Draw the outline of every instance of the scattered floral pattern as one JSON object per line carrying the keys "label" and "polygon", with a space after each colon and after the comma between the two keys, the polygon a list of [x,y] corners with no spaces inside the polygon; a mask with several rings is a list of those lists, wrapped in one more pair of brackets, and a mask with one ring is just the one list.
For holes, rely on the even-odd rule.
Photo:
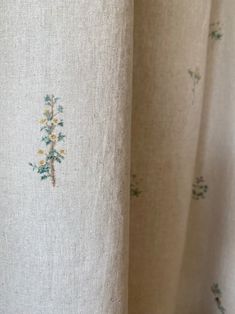
{"label": "scattered floral pattern", "polygon": [[132,175],[131,178],[132,180],[131,181],[130,190],[131,196],[138,197],[139,197],[139,195],[143,192],[139,190],[138,185],[138,181],[136,179],[136,175]]}
{"label": "scattered floral pattern", "polygon": [[206,183],[205,182],[204,178],[201,176],[196,178],[194,183],[193,184],[192,195],[193,199],[197,200],[202,199],[204,199],[208,191],[208,187]]}
{"label": "scattered floral pattern", "polygon": [[212,285],[211,290],[214,296],[214,299],[216,303],[216,305],[221,314],[225,314],[226,312],[226,310],[222,304],[222,300],[221,302],[222,297],[222,293],[220,289],[218,284],[216,283]]}
{"label": "scattered floral pattern", "polygon": [[64,158],[65,154],[65,150],[61,147],[57,148],[61,142],[65,140],[65,136],[60,129],[65,125],[61,116],[63,112],[63,107],[57,103],[59,99],[53,95],[46,95],[45,100],[45,108],[43,113],[43,117],[39,121],[41,126],[40,130],[43,134],[41,140],[44,145],[45,145],[45,149],[43,148],[38,149],[37,153],[40,158],[38,163],[28,163],[40,176],[42,181],[50,178],[53,186],[54,188],[56,184],[56,175],[55,162],[61,163]]}
{"label": "scattered floral pattern", "polygon": [[210,31],[209,36],[212,40],[216,41],[221,40],[222,36],[223,38],[222,30],[220,22],[218,22],[210,24]]}
{"label": "scattered floral pattern", "polygon": [[[192,195],[193,199],[197,200],[201,199],[205,199],[206,195],[208,192],[208,187],[203,176],[199,176],[201,177],[196,177],[192,187]],[[191,78],[192,82],[192,105],[194,105],[197,87],[202,77],[201,76],[200,71],[198,67],[194,69],[188,69],[188,73]],[[214,297],[214,300],[217,308],[221,314],[225,314],[226,310],[222,303],[222,293],[218,284],[219,283],[214,283],[211,288],[211,291]],[[213,41],[217,41],[221,40],[223,36],[222,29],[220,22],[210,24],[210,31],[209,36]],[[132,174],[131,179],[131,183],[130,188],[131,196],[138,197],[142,192],[138,186],[137,176]]]}
{"label": "scattered floral pattern", "polygon": [[196,90],[196,86],[197,86],[201,78],[200,72],[198,68],[197,68],[194,70],[189,69],[188,72],[191,78],[193,83],[192,92],[193,93],[192,98],[192,105],[194,105],[195,97]]}

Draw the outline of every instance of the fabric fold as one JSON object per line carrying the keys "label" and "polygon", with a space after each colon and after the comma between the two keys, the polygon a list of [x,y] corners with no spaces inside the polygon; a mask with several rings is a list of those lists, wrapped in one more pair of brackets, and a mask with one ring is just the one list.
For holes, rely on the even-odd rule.
{"label": "fabric fold", "polygon": [[6,314],[76,314],[127,313],[129,182],[129,162],[130,141],[133,5],[131,0],[66,1],[60,0],[53,1],[3,0],[0,4],[0,109],[1,128],[0,163],[0,232],[1,238],[0,261],[0,312]]}
{"label": "fabric fold", "polygon": [[231,1],[224,2],[213,0],[210,20],[205,93],[200,134],[195,172],[195,176],[203,178],[204,182],[198,185],[207,185],[208,189],[203,198],[199,198],[191,203],[190,215],[188,223],[187,243],[185,249],[181,278],[178,294],[177,307],[176,313],[213,313],[217,311],[221,313],[233,311],[234,293],[231,284],[234,275],[232,270],[234,262],[233,245],[234,241],[233,220],[233,195],[234,159],[233,147],[234,137],[234,111],[232,82],[233,82],[233,44],[234,39],[230,32],[234,27],[233,13],[235,4]]}
{"label": "fabric fold", "polygon": [[131,203],[130,228],[130,248],[129,313],[137,314],[154,313],[174,314],[183,255],[189,210],[192,194],[192,185],[201,117],[204,77],[208,36],[208,29],[211,1],[197,1],[190,2],[186,1],[135,1],[134,69],[132,146],[132,180],[133,194]]}

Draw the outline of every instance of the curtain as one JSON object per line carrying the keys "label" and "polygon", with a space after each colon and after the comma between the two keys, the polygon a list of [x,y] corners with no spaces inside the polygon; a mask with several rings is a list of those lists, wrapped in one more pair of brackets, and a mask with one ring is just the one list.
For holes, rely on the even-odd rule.
{"label": "curtain", "polygon": [[0,314],[201,314],[232,313],[235,309],[234,294],[235,267],[234,242],[235,238],[234,221],[235,136],[233,95],[234,61],[235,2],[230,0],[34,0],[0,0],[0,235]]}

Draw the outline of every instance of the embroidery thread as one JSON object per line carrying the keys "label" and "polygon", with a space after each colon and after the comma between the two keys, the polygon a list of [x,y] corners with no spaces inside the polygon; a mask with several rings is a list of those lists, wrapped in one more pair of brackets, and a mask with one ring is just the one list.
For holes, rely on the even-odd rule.
{"label": "embroidery thread", "polygon": [[226,310],[222,304],[222,293],[219,287],[218,283],[214,283],[211,288],[212,294],[213,292],[215,302],[217,307],[219,310],[221,314],[225,314]]}
{"label": "embroidery thread", "polygon": [[64,126],[64,122],[61,116],[63,113],[63,108],[58,102],[59,98],[52,95],[46,95],[44,99],[45,101],[44,105],[45,107],[43,114],[43,116],[39,121],[41,126],[40,130],[43,134],[41,140],[47,148],[40,148],[37,153],[41,158],[38,163],[28,163],[40,176],[42,180],[51,179],[52,186],[55,187],[56,185],[56,175],[55,162],[61,163],[64,158],[65,154],[65,150],[61,147],[58,149],[57,147],[60,142],[64,141],[65,135],[59,130]]}
{"label": "embroidery thread", "polygon": [[223,35],[221,31],[222,31],[222,28],[220,22],[218,22],[210,24],[210,31],[209,36],[212,40],[217,41],[222,39]]}
{"label": "embroidery thread", "polygon": [[139,197],[139,196],[142,192],[143,191],[139,190],[138,185],[138,181],[136,180],[136,176],[134,173],[131,177],[130,192],[131,196],[138,197]]}
{"label": "embroidery thread", "polygon": [[188,72],[191,78],[193,83],[192,92],[193,96],[192,94],[192,105],[194,105],[195,99],[196,87],[198,84],[201,78],[201,76],[198,68],[197,68],[194,70],[188,69]]}
{"label": "embroidery thread", "polygon": [[201,176],[196,178],[194,183],[193,184],[192,195],[193,199],[197,200],[202,199],[204,199],[208,191],[208,187],[204,180],[203,176]]}

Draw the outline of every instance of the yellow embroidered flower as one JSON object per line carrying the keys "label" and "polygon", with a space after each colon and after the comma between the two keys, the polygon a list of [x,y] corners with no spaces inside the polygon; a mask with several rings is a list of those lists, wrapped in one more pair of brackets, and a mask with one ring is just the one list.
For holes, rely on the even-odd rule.
{"label": "yellow embroidered flower", "polygon": [[40,160],[39,163],[40,166],[44,166],[46,164],[45,160]]}
{"label": "yellow embroidered flower", "polygon": [[55,118],[53,118],[52,121],[52,125],[57,125],[59,123],[59,119]]}
{"label": "yellow embroidered flower", "polygon": [[57,140],[57,135],[53,133],[49,135],[49,138],[52,142],[56,142]]}
{"label": "yellow embroidered flower", "polygon": [[59,151],[61,155],[65,155],[65,151],[66,150],[62,149]]}
{"label": "yellow embroidered flower", "polygon": [[37,153],[38,155],[42,155],[46,153],[45,152],[43,149],[39,149]]}
{"label": "yellow embroidered flower", "polygon": [[39,122],[41,124],[45,124],[47,120],[44,118],[42,119],[40,119]]}

